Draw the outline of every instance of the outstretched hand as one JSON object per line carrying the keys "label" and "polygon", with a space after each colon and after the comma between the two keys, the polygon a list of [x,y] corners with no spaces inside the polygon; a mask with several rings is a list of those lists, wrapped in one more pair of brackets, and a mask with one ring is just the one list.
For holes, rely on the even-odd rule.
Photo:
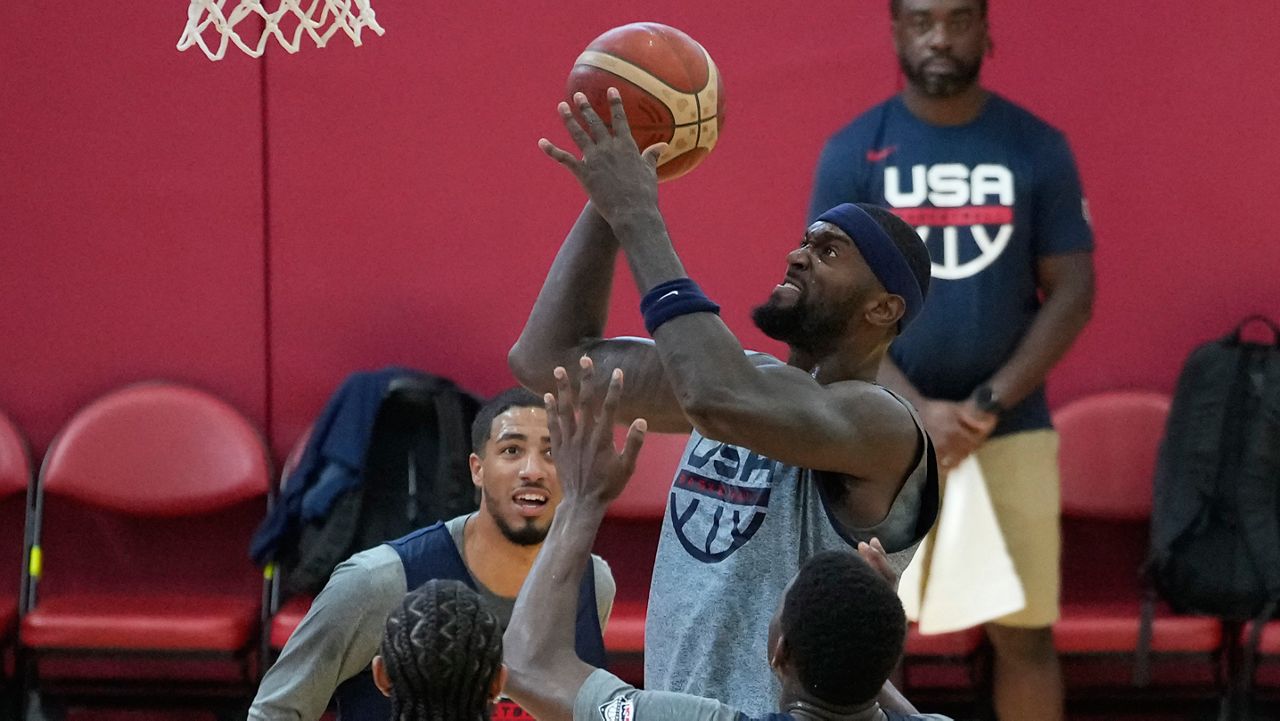
{"label": "outstretched hand", "polygon": [[577,381],[573,381],[562,366],[554,370],[558,392],[545,395],[553,458],[556,465],[565,501],[586,500],[606,504],[619,496],[633,473],[647,427],[645,419],[636,419],[630,424],[621,453],[614,446],[613,425],[623,385],[622,369],[614,369],[602,404],[595,401],[594,367],[590,358],[583,356]]}
{"label": "outstretched hand", "polygon": [[873,537],[870,542],[859,542],[857,546],[857,553],[894,588],[897,588],[899,577],[888,560],[887,554],[878,538]]}
{"label": "outstretched hand", "polygon": [[543,137],[538,143],[543,152],[573,172],[602,216],[611,223],[628,210],[641,210],[657,207],[657,166],[659,157],[667,146],[664,142],[639,150],[632,136],[621,97],[617,89],[610,87],[607,92],[611,118],[608,126],[601,120],[583,93],[575,93],[572,99],[582,118],[582,123],[575,117],[568,102],[560,102],[558,111],[572,139],[582,153],[581,159]]}

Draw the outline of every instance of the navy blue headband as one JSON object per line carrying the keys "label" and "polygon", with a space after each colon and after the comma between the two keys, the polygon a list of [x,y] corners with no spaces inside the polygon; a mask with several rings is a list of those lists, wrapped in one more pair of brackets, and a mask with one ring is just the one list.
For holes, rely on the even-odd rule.
{"label": "navy blue headband", "polygon": [[875,219],[855,204],[845,203],[824,212],[817,220],[830,223],[838,227],[850,237],[873,273],[889,293],[901,296],[905,303],[905,311],[899,322],[899,330],[904,329],[919,313],[923,305],[924,299],[920,286],[905,257],[891,238]]}

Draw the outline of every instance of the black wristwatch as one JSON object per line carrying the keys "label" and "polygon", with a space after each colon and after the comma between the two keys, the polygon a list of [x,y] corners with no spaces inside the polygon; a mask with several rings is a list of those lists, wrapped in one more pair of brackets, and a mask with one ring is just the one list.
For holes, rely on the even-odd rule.
{"label": "black wristwatch", "polygon": [[972,397],[975,404],[981,411],[999,416],[1003,414],[1007,409],[1002,405],[999,398],[993,391],[990,385],[984,384],[974,390]]}

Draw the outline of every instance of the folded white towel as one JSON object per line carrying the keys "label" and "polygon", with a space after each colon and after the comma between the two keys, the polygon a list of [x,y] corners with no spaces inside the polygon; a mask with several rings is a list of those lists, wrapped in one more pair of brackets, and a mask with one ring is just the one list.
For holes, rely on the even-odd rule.
{"label": "folded white towel", "polygon": [[998,524],[978,460],[971,455],[950,471],[945,480],[939,519],[934,531],[924,540],[900,579],[899,594],[909,619],[918,622],[921,634],[939,634],[966,629],[1020,610],[1025,606],[1025,596]]}

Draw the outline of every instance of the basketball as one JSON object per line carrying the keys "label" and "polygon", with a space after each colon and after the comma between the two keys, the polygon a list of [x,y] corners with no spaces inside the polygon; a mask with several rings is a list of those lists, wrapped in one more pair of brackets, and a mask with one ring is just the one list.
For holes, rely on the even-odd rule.
{"label": "basketball", "polygon": [[723,85],[715,63],[703,47],[684,32],[659,23],[643,22],[617,27],[596,38],[577,59],[568,79],[567,88],[571,106],[574,93],[583,92],[596,112],[607,123],[611,121],[606,92],[609,87],[617,88],[621,96],[633,137],[640,149],[664,142],[670,145],[659,158],[658,181],[669,180],[688,173],[715,147],[723,120],[724,106]]}

